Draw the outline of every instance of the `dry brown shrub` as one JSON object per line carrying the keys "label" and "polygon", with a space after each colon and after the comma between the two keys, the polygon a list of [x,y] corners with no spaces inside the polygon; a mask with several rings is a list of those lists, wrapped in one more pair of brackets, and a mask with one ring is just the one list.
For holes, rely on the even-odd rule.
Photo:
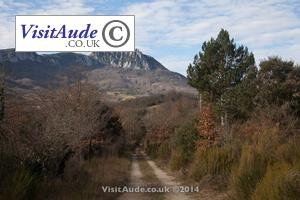
{"label": "dry brown shrub", "polygon": [[208,106],[203,107],[201,111],[199,112],[198,119],[197,129],[200,137],[200,139],[197,143],[198,147],[202,148],[203,146],[204,148],[215,144],[218,142],[219,138],[216,127],[216,125],[213,113],[212,108],[210,105],[206,105]]}

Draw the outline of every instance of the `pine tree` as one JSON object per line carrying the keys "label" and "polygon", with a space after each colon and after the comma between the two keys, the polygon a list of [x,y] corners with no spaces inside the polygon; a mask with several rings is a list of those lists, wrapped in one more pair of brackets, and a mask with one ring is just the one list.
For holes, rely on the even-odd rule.
{"label": "pine tree", "polygon": [[[219,33],[216,39],[212,38],[208,41],[203,43],[202,50],[199,54],[195,55],[193,63],[188,66],[187,73],[188,82],[191,86],[196,88],[203,97],[204,101],[207,101],[219,107],[220,116],[225,116],[225,105],[224,107],[225,99],[225,94],[229,92],[243,81],[246,77],[250,77],[249,72],[253,72],[252,68],[256,69],[255,64],[254,55],[248,51],[247,47],[242,46],[237,46],[233,39],[230,38],[229,34],[226,30],[222,29]],[[256,73],[252,78],[256,79]]]}

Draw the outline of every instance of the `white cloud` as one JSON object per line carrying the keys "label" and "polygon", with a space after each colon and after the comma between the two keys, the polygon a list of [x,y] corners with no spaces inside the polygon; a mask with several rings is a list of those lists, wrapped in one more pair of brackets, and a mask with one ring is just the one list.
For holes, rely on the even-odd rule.
{"label": "white cloud", "polygon": [[[195,1],[184,0],[172,1],[156,1],[132,4],[123,11],[125,14],[136,14],[136,29],[137,45],[143,45],[150,44],[155,47],[153,51],[161,46],[178,47],[190,47],[201,44],[211,37],[215,37],[219,30],[222,28],[228,29],[231,34],[238,42],[247,46],[253,51],[258,60],[273,54],[278,54],[284,57],[291,58],[300,63],[299,51],[294,52],[300,48],[300,16],[296,13],[295,8],[300,8],[300,2],[292,0],[288,1],[280,0],[273,0],[261,1],[257,0],[251,1],[218,0],[214,1],[209,0]],[[166,65],[171,65],[171,61]],[[186,65],[183,66],[185,70]]]}
{"label": "white cloud", "polygon": [[57,15],[61,14],[63,15],[90,14],[94,12],[94,8],[91,6],[86,4],[84,0],[51,0],[45,1],[37,8],[35,5],[28,1],[26,3],[6,0],[0,0],[0,12],[1,10],[0,17],[1,18],[0,25],[0,36],[1,34],[0,43],[0,49],[7,48],[11,48],[15,46],[15,29],[14,25],[15,15]]}
{"label": "white cloud", "polygon": [[29,14],[34,14],[53,15],[57,15],[61,14],[63,15],[90,14],[94,11],[94,9],[91,5],[87,5],[84,0],[53,0],[47,2],[46,6],[42,7],[39,9],[35,10],[31,10]]}

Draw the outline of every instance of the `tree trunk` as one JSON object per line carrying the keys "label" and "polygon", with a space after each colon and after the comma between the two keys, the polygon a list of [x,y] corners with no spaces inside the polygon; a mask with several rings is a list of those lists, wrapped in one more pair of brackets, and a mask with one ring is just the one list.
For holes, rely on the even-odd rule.
{"label": "tree trunk", "polygon": [[224,118],[225,117],[221,116],[221,126],[224,126]]}
{"label": "tree trunk", "polygon": [[203,111],[202,110],[202,96],[200,92],[199,93],[199,112]]}

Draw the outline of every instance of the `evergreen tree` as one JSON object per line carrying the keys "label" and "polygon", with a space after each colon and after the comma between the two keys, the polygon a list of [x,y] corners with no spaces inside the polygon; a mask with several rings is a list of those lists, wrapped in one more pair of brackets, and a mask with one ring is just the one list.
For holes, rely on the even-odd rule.
{"label": "evergreen tree", "polygon": [[289,101],[292,97],[292,92],[291,88],[286,85],[285,83],[289,75],[293,70],[295,64],[291,61],[284,61],[278,57],[271,57],[265,60],[260,63],[260,70],[258,75],[260,92],[258,95],[258,99],[262,105],[264,103],[280,105],[287,101]]}
{"label": "evergreen tree", "polygon": [[284,104],[290,104],[289,108],[299,116],[300,114],[300,70],[299,66],[296,66],[293,61],[285,61],[278,57],[271,57],[260,63],[260,70],[258,75],[259,85],[258,83],[259,91],[256,98],[258,102],[261,106],[268,105],[266,104],[280,106]]}
{"label": "evergreen tree", "polygon": [[193,63],[188,66],[187,73],[188,82],[191,86],[196,88],[204,97],[206,100],[218,106],[218,107],[222,116],[226,112],[224,105],[226,101],[230,101],[235,99],[224,99],[226,98],[232,97],[232,95],[226,95],[245,80],[255,80],[257,71],[255,65],[254,55],[248,51],[247,47],[242,46],[237,46],[233,39],[230,38],[229,34],[226,30],[222,29],[219,33],[216,39],[212,38],[208,41],[203,43],[202,50],[199,54],[195,55]]}

